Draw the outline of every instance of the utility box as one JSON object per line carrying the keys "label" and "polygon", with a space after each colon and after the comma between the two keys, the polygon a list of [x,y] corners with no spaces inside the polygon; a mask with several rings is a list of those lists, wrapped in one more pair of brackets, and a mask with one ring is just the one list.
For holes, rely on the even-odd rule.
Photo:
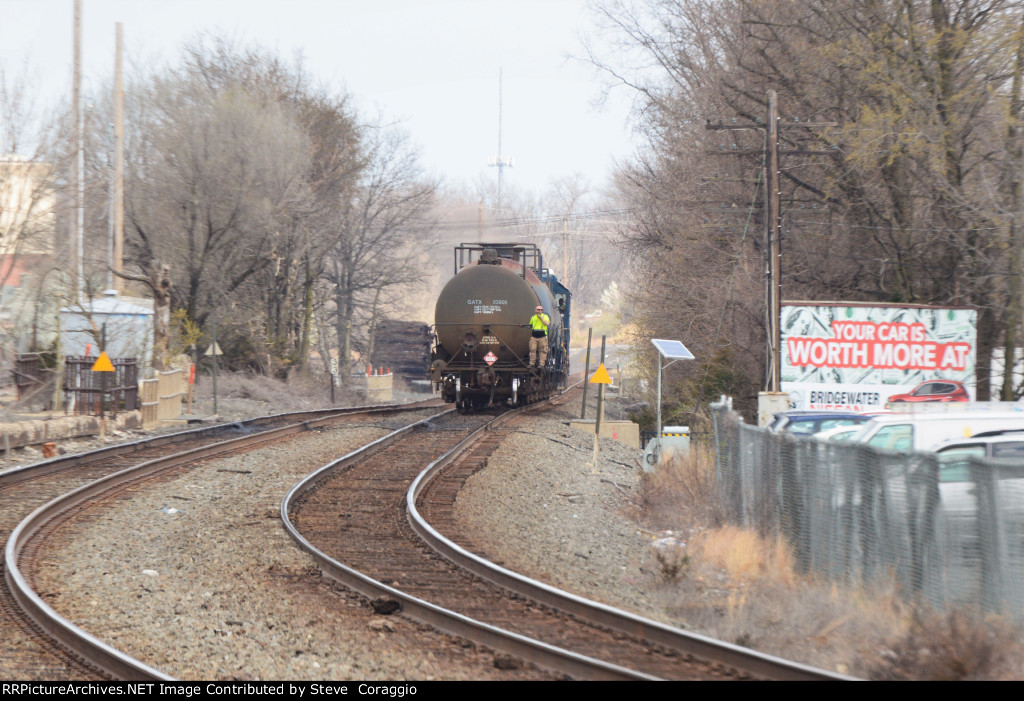
{"label": "utility box", "polygon": [[758,427],[765,427],[772,423],[775,414],[788,411],[789,409],[789,394],[784,392],[760,392],[758,395]]}
{"label": "utility box", "polygon": [[644,451],[642,466],[644,470],[650,472],[656,467],[676,457],[684,457],[689,454],[690,440],[689,426],[664,426],[660,436],[650,441]]}
{"label": "utility box", "polygon": [[663,449],[671,449],[685,454],[689,451],[690,439],[689,426],[664,426],[661,435],[661,444]]}

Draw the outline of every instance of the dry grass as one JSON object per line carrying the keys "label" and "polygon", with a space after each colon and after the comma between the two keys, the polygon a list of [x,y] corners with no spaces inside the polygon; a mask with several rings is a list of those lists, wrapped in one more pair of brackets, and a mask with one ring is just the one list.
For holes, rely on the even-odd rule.
{"label": "dry grass", "polygon": [[776,585],[791,587],[796,583],[792,557],[789,549],[781,539],[767,540],[750,530],[728,525],[720,528],[706,531],[700,534],[693,544],[694,556],[704,564],[724,573],[730,581],[747,584],[756,579],[768,579]]}
{"label": "dry grass", "polygon": [[791,551],[781,538],[766,538],[752,531],[724,523],[715,499],[713,459],[697,448],[685,459],[678,459],[643,477],[634,515],[644,528],[686,544],[670,549],[653,549],[644,569],[658,588],[658,601],[666,619],[711,636],[841,673],[879,679],[989,679],[1024,678],[1024,659],[1020,647],[1021,631],[1003,621],[985,620],[959,613],[943,617],[920,614],[894,590],[853,588],[822,581],[796,572]]}
{"label": "dry grass", "polygon": [[904,635],[882,649],[878,660],[868,668],[868,676],[873,679],[888,680],[921,680],[952,681],[1020,678],[1014,670],[1020,661],[1019,629],[1000,618],[986,618],[975,612],[956,610],[942,615],[930,612],[916,614]]}
{"label": "dry grass", "polygon": [[688,530],[692,527],[705,527],[709,524],[717,524],[721,521],[715,498],[714,463],[704,450],[695,447],[687,456],[675,459],[666,466],[654,472],[643,474],[639,488],[638,517],[647,527],[659,530]]}

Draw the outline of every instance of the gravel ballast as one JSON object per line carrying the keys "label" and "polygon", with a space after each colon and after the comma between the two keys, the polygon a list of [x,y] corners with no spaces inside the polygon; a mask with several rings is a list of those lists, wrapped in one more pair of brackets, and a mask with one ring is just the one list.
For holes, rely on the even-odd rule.
{"label": "gravel ballast", "polygon": [[[86,529],[52,552],[36,578],[51,605],[85,629],[152,666],[184,679],[510,679],[518,673],[495,670],[493,655],[452,652],[448,659],[430,659],[417,651],[418,626],[399,617],[375,618],[364,600],[320,579],[312,560],[297,549],[278,522],[278,508],[286,491],[309,472],[386,433],[385,429],[368,427],[311,434],[246,455],[213,460],[179,478],[149,485],[91,515]],[[593,599],[676,625],[684,623],[666,602],[651,544],[664,534],[643,530],[636,522],[641,477],[640,450],[602,438],[595,468],[593,434],[569,427],[580,409],[576,403],[531,417],[504,440],[480,471],[469,477],[455,504],[455,516],[474,537],[463,545],[515,571]],[[339,590],[341,599],[324,596],[325,586]]]}
{"label": "gravel ballast", "polygon": [[498,670],[492,653],[464,645],[449,646],[444,656],[421,652],[423,637],[438,635],[398,616],[375,616],[365,600],[321,578],[312,559],[298,549],[279,523],[279,506],[284,495],[301,477],[391,430],[367,427],[325,430],[242,455],[211,460],[181,476],[142,487],[76,521],[73,539],[49,546],[35,577],[37,589],[58,612],[109,644],[166,673],[185,680],[268,679],[376,679],[399,680],[544,678],[534,670]]}
{"label": "gravel ballast", "polygon": [[642,556],[649,550],[651,539],[626,515],[639,478],[639,451],[612,440],[601,439],[596,470],[593,466],[594,435],[567,426],[572,415],[568,408],[530,420],[529,428],[512,433],[488,459],[487,466],[470,477],[456,500],[455,517],[469,526],[463,531],[477,534],[469,547],[500,561],[503,566],[539,580],[617,606],[645,610],[652,606],[649,594],[642,585]]}

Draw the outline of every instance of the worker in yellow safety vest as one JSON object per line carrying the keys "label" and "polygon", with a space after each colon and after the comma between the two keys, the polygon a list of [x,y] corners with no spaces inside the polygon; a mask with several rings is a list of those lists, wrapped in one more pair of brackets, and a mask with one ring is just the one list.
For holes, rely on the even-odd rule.
{"label": "worker in yellow safety vest", "polygon": [[530,319],[529,324],[531,328],[531,336],[529,344],[530,361],[530,365],[536,367],[543,367],[546,363],[548,352],[548,347],[547,330],[550,323],[550,317],[543,312],[543,307],[539,305],[535,309],[535,313]]}

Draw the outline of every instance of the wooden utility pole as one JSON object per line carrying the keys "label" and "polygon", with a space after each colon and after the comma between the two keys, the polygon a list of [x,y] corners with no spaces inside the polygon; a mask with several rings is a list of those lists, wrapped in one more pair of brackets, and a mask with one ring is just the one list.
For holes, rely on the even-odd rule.
{"label": "wooden utility pole", "polygon": [[[767,124],[706,124],[706,130],[753,130],[761,132],[764,136],[763,149],[708,150],[707,155],[727,155],[762,154],[765,186],[764,210],[765,214],[766,290],[767,341],[768,359],[766,378],[766,392],[779,392],[781,379],[781,310],[782,288],[781,253],[781,204],[779,148],[780,126],[806,128],[822,128],[837,125],[832,122],[793,122],[782,124],[778,116],[777,97],[775,90],[767,90]],[[819,150],[787,149],[786,154],[803,155],[823,155],[831,152]]]}
{"label": "wooden utility pole", "polygon": [[115,135],[114,158],[114,171],[112,212],[113,216],[111,267],[113,271],[113,285],[120,295],[124,290],[124,279],[117,274],[123,272],[124,220],[124,98],[123,75],[123,24],[119,22],[116,27],[114,106],[114,123]]}
{"label": "wooden utility pole", "polygon": [[75,137],[76,151],[74,177],[76,190],[75,221],[75,230],[72,238],[73,262],[75,269],[73,277],[74,283],[74,301],[78,301],[83,284],[83,263],[84,193],[84,119],[81,99],[82,63],[82,0],[75,0],[73,18],[73,81],[72,108],[75,127]]}
{"label": "wooden utility pole", "polygon": [[780,329],[781,313],[781,249],[780,244],[781,222],[781,206],[779,176],[779,139],[776,91],[770,89],[767,93],[768,107],[765,152],[765,209],[766,249],[768,253],[767,275],[768,349],[770,363],[766,387],[768,392],[779,392],[781,372],[781,333]]}

